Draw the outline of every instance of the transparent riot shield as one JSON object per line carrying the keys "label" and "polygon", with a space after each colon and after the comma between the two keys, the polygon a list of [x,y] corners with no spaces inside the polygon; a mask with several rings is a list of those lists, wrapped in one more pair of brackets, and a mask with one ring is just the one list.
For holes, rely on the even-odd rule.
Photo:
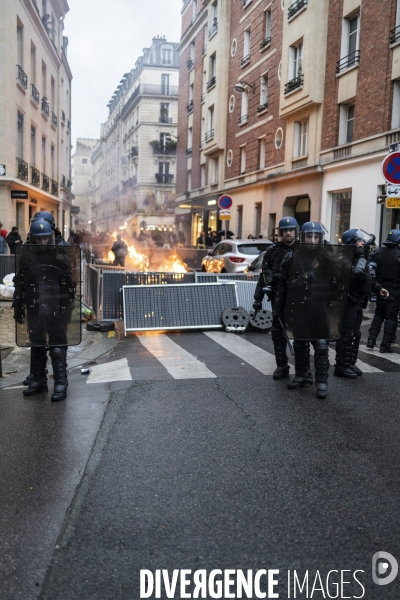
{"label": "transparent riot shield", "polygon": [[22,347],[47,347],[77,345],[81,343],[81,252],[79,247],[73,246],[29,244],[18,246],[16,250],[16,266],[14,304],[16,320],[16,343]]}
{"label": "transparent riot shield", "polygon": [[344,314],[350,282],[352,262],[354,255],[354,247],[346,245],[321,245],[295,244],[292,263],[290,271],[284,317],[284,324],[289,338],[301,340],[315,340],[320,339],[335,340],[340,338]]}

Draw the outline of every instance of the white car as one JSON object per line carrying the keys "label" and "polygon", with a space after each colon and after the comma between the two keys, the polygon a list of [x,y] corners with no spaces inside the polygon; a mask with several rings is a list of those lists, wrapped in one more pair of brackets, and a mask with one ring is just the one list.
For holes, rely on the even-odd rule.
{"label": "white car", "polygon": [[227,273],[243,273],[258,255],[266,250],[272,243],[269,239],[258,239],[254,240],[248,239],[234,239],[236,240],[229,239],[218,244],[202,259],[202,272]]}

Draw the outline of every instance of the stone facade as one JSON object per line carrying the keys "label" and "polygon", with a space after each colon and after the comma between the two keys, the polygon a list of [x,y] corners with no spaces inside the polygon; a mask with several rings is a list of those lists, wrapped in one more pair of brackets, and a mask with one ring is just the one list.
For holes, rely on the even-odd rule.
{"label": "stone facade", "polygon": [[29,232],[29,220],[38,210],[46,210],[53,214],[60,229],[67,238],[69,233],[72,196],[71,187],[71,84],[72,77],[67,58],[68,39],[63,36],[63,20],[69,9],[66,0],[48,0],[39,4],[33,0],[0,1],[0,104],[0,220],[8,231],[14,225],[18,225],[22,238]]}
{"label": "stone facade", "polygon": [[93,169],[92,156],[95,148],[98,144],[98,140],[83,138],[77,138],[75,152],[72,157],[72,189],[74,196],[74,206],[79,207],[79,213],[75,216],[73,221],[74,229],[89,231],[91,230],[91,206],[88,197],[90,190],[93,174]]}

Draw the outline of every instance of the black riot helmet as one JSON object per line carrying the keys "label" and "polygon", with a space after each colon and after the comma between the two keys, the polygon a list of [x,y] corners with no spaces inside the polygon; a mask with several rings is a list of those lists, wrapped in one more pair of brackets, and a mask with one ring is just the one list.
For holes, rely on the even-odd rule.
{"label": "black riot helmet", "polygon": [[396,245],[400,244],[400,230],[398,229],[394,229],[388,232],[387,239],[382,243],[386,246]]}
{"label": "black riot helmet", "polygon": [[40,211],[34,215],[33,220],[32,218],[32,223],[36,221],[44,220],[50,224],[53,231],[54,231],[55,227],[55,221],[54,216],[50,213],[46,211]]}
{"label": "black riot helmet", "polygon": [[300,242],[305,243],[310,243],[309,237],[312,233],[314,239],[318,238],[318,244],[323,244],[324,240],[324,229],[322,225],[318,222],[310,221],[303,224],[300,231]]}
{"label": "black riot helmet", "polygon": [[347,245],[354,244],[359,240],[363,240],[364,244],[373,245],[375,241],[375,236],[372,234],[370,234],[361,229],[357,229],[353,228],[355,229],[350,229],[346,231],[342,234],[342,243]]}
{"label": "black riot helmet", "polygon": [[54,244],[54,234],[52,228],[50,224],[47,220],[41,219],[43,220],[36,220],[31,223],[29,234],[30,243],[35,244],[43,244],[50,245]]}

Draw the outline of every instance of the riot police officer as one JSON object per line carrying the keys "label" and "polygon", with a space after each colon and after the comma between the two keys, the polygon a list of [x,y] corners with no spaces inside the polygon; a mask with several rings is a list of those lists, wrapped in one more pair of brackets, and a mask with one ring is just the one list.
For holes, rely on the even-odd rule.
{"label": "riot police officer", "polygon": [[[294,342],[295,378],[287,384],[289,389],[296,389],[309,385],[313,381],[308,377],[309,347],[310,341],[314,348],[315,381],[317,398],[324,400],[327,396],[327,388],[329,364],[327,339],[321,335],[328,336],[326,308],[321,297],[313,293],[313,282],[322,279],[322,289],[326,281],[336,279],[338,271],[334,258],[330,256],[329,245],[324,245],[324,230],[321,224],[317,222],[307,222],[302,227],[300,233],[301,247],[296,245],[302,253],[299,273],[295,272],[293,280],[298,288],[298,301],[291,317],[291,326]],[[283,260],[281,268],[281,275],[278,283],[273,313],[283,321],[285,306],[288,302],[288,288],[294,253],[293,249]],[[314,329],[318,333],[318,337],[310,332]]]}
{"label": "riot police officer", "polygon": [[381,297],[387,296],[388,291],[376,287],[375,280],[375,270],[371,263],[367,261],[370,246],[374,239],[373,235],[368,234],[360,229],[351,229],[342,233],[342,243],[353,246],[354,253],[348,297],[344,314],[342,329],[342,336],[336,343],[336,362],[334,375],[339,377],[354,378],[363,374],[356,364],[361,336],[361,326],[364,308],[366,308],[371,290],[380,292]]}
{"label": "riot police officer", "polygon": [[[33,378],[23,393],[27,397],[48,391],[46,366],[47,358],[47,348],[49,347],[53,367],[54,389],[51,399],[54,403],[66,398],[68,384],[66,367],[67,333],[75,291],[70,260],[65,251],[56,249],[52,227],[47,220],[34,220],[30,228],[30,244],[23,245],[17,255],[17,271],[15,276],[14,317],[17,322],[17,343],[31,346],[31,365]],[[53,248],[46,249],[50,244]]]}
{"label": "riot police officer", "polygon": [[[293,217],[285,217],[280,220],[278,225],[279,233],[282,240],[274,244],[267,249],[263,258],[262,269],[256,289],[254,297],[254,301],[253,307],[255,311],[261,310],[264,293],[264,288],[268,288],[267,295],[273,306],[282,262],[285,257],[290,251],[297,238],[298,226],[297,220]],[[273,374],[273,378],[277,380],[288,377],[289,371],[288,358],[286,352],[287,341],[283,334],[281,323],[276,315],[273,315],[272,329],[271,334],[274,348],[277,367]]]}
{"label": "riot police officer", "polygon": [[376,264],[376,279],[378,284],[378,289],[382,289],[387,290],[388,294],[383,296],[378,296],[375,312],[369,331],[369,335],[367,343],[367,347],[371,349],[374,347],[382,325],[384,322],[384,331],[382,340],[380,346],[380,353],[392,353],[391,344],[395,336],[397,327],[397,318],[400,306],[400,230],[394,229],[390,231],[384,244],[385,248],[378,248],[372,251],[368,259],[372,262]]}

